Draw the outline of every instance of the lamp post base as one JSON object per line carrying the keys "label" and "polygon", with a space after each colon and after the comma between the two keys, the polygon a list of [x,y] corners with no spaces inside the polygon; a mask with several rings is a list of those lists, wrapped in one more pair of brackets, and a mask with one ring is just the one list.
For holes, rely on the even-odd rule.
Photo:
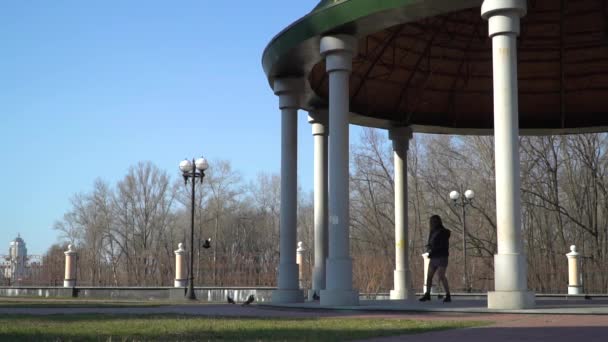
{"label": "lamp post base", "polygon": [[185,298],[189,300],[195,300],[197,299],[195,293],[195,289],[194,291],[193,287],[189,286],[187,289],[186,293]]}

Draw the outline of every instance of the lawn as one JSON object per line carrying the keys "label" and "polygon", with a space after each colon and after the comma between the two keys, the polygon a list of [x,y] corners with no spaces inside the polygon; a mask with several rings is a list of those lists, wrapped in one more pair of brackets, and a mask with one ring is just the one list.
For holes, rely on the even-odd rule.
{"label": "lawn", "polygon": [[383,336],[419,333],[431,331],[487,325],[489,322],[463,321],[418,321],[394,319],[344,318],[271,318],[238,318],[216,317],[198,317],[174,315],[111,315],[87,314],[85,315],[54,315],[46,316],[12,315],[0,316],[0,341],[198,341],[219,340],[234,341],[239,340],[286,341],[341,341]]}
{"label": "lawn", "polygon": [[[0,308],[101,308],[105,307],[109,308],[120,307],[142,307],[154,307],[175,304],[171,302],[155,301],[140,301],[118,300],[98,300],[92,299],[88,300],[64,298],[57,299],[55,298],[45,298],[41,299],[38,297],[36,298],[4,298],[0,299]],[[178,303],[182,305],[187,303]]]}

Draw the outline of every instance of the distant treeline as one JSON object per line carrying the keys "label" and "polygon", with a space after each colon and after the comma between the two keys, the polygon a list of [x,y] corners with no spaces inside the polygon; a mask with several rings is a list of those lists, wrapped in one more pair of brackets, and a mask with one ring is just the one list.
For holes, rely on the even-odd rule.
{"label": "distant treeline", "polygon": [[[169,173],[159,169],[150,162],[141,162],[131,168],[122,180],[113,185],[98,179],[91,190],[72,196],[72,207],[54,227],[62,233],[66,243],[52,246],[44,257],[45,272],[40,281],[49,282],[63,277],[63,252],[68,242],[75,243],[79,252],[78,275],[80,284],[124,286],[171,286],[174,278],[174,251],[181,241],[189,251],[190,207],[190,191],[177,171]],[[583,257],[584,286],[588,292],[605,292],[608,285],[607,259],[608,245],[608,145],[606,134],[584,134],[566,136],[520,137],[522,189],[522,224],[530,289],[540,292],[563,292],[567,290],[567,254],[574,243]],[[493,290],[493,256],[496,252],[496,230],[493,138],[416,134],[411,141],[408,156],[409,254],[415,289],[422,287],[422,259],[430,215],[439,213],[452,233],[448,275],[454,289],[462,288],[462,217],[460,209],[453,206],[448,196],[450,191],[475,190],[476,197],[467,211],[468,272],[473,290]],[[227,160],[211,161],[202,186],[196,192],[194,271],[197,285],[274,286],[279,258],[279,229],[280,177],[276,174],[260,174],[255,180],[245,181]],[[350,149],[351,240],[355,285],[362,292],[386,292],[392,288],[394,264],[393,155],[386,131],[366,128]],[[313,216],[311,192],[298,191],[298,238],[307,248],[304,283],[309,285],[313,254]],[[210,236],[213,248],[201,249],[199,243]]]}

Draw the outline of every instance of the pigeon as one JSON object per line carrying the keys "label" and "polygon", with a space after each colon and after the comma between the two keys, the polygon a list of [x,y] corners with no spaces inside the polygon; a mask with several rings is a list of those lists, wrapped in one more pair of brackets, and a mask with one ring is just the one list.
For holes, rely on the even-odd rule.
{"label": "pigeon", "polygon": [[242,302],[242,306],[245,306],[250,304],[255,301],[255,298],[253,294],[252,294],[248,296],[247,300],[243,303]]}
{"label": "pigeon", "polygon": [[315,301],[320,299],[320,296],[315,292],[317,291],[313,292],[313,296],[312,297],[314,301],[315,299]]}
{"label": "pigeon", "polygon": [[211,242],[211,238],[209,238],[205,240],[202,246],[203,248],[207,249],[211,247],[210,242]]}
{"label": "pigeon", "polygon": [[227,296],[227,300],[229,304],[235,304],[235,302],[232,297],[231,298],[228,294]]}

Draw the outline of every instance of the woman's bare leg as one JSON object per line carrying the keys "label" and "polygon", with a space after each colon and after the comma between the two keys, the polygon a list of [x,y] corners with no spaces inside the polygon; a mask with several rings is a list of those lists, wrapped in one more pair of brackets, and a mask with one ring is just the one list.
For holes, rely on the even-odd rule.
{"label": "woman's bare leg", "polygon": [[429,264],[428,273],[427,271],[426,288],[426,293],[430,293],[431,291],[432,286],[432,282],[434,275],[437,270],[437,267],[433,266],[434,265]]}
{"label": "woman's bare leg", "polygon": [[438,267],[438,277],[440,282],[441,282],[446,294],[449,294],[450,292],[448,281],[445,275],[446,273],[446,267]]}

